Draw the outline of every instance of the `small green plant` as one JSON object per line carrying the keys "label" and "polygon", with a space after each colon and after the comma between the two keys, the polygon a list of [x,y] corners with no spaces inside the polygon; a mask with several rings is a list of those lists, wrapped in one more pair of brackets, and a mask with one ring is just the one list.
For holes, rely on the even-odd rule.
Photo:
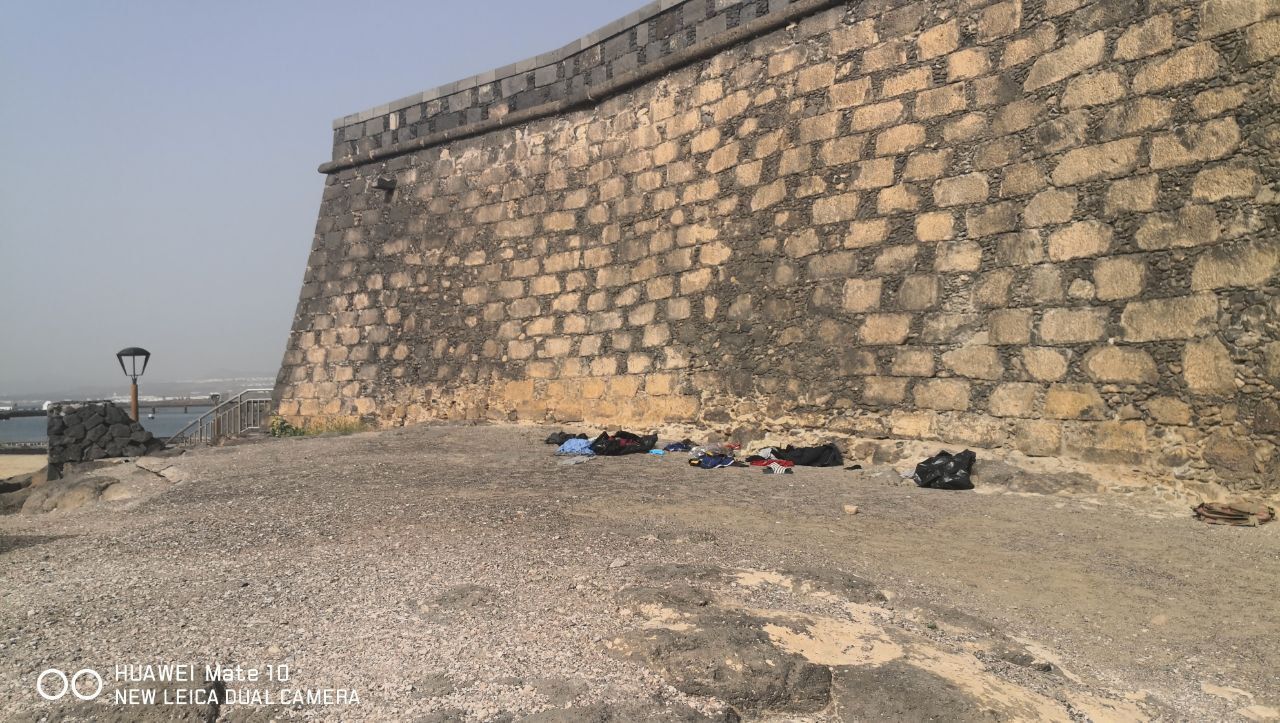
{"label": "small green plant", "polygon": [[269,432],[272,437],[294,437],[306,434],[305,430],[291,424],[285,417],[276,416],[271,418],[269,426]]}

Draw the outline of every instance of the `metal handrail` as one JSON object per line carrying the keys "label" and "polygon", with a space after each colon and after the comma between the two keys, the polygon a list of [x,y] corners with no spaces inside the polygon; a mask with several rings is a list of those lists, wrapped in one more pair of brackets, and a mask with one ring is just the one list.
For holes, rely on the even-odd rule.
{"label": "metal handrail", "polygon": [[223,437],[237,435],[262,428],[270,410],[272,389],[248,389],[219,404],[195,419],[167,440],[167,445],[195,441],[207,444],[215,444]]}

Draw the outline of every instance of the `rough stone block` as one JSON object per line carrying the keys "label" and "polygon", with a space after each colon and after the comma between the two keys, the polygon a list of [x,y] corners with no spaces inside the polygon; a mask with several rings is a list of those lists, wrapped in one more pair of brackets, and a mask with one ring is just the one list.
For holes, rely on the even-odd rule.
{"label": "rough stone block", "polygon": [[885,102],[860,107],[854,110],[851,119],[851,126],[856,131],[863,131],[890,126],[901,121],[905,113],[905,108],[902,102],[897,100]]}
{"label": "rough stone block", "polygon": [[915,231],[917,239],[921,241],[939,241],[951,239],[954,235],[954,215],[948,212],[928,212],[915,216]]}
{"label": "rough stone block", "polygon": [[1139,295],[1144,288],[1146,272],[1146,266],[1140,259],[1132,257],[1115,257],[1096,260],[1093,269],[1093,279],[1097,298],[1104,301],[1131,298]]}
{"label": "rough stone block", "polygon": [[929,348],[899,348],[895,353],[891,369],[894,376],[903,377],[932,377],[935,372],[933,351]]}
{"label": "rough stone block", "polygon": [[925,127],[918,124],[906,124],[887,129],[876,137],[876,154],[881,156],[901,154],[920,146],[925,142]]}
{"label": "rough stone block", "polygon": [[829,107],[833,110],[848,108],[863,104],[867,100],[871,87],[870,78],[865,76],[848,82],[832,85],[828,91]]}
{"label": "rough stone block", "polygon": [[1041,22],[1031,34],[1008,41],[1005,45],[1001,60],[1000,67],[1006,70],[1023,64],[1039,56],[1053,48],[1057,44],[1058,35],[1056,26],[1051,22]]}
{"label": "rough stone block", "polygon": [[909,156],[903,171],[903,179],[909,181],[925,180],[938,178],[945,174],[950,164],[953,153],[949,148],[933,151],[919,151]]}
{"label": "rough stone block", "polygon": [[902,72],[889,77],[884,80],[881,90],[881,98],[888,98],[925,89],[931,86],[931,70],[927,67],[921,67]]}
{"label": "rough stone block", "polygon": [[1003,376],[1003,365],[998,352],[994,347],[974,345],[954,349],[943,354],[941,358],[944,365],[957,375],[974,379],[996,380]]}
{"label": "rough stone block", "polygon": [[1240,141],[1240,129],[1234,117],[1228,117],[1188,126],[1185,130],[1155,137],[1151,141],[1150,164],[1153,169],[1160,169],[1205,162],[1228,156],[1238,148]]}
{"label": "rough stone block", "polygon": [[1060,454],[1062,433],[1061,424],[1056,422],[1040,420],[1020,420],[1015,426],[1014,446],[1021,452],[1031,457],[1054,456]]}
{"label": "rough stone block", "polygon": [[1162,52],[1173,46],[1173,19],[1167,14],[1161,14],[1145,20],[1127,29],[1117,40],[1113,57],[1117,60],[1132,60]]}
{"label": "rough stone block", "polygon": [[1137,464],[1146,461],[1148,456],[1147,431],[1146,425],[1140,421],[1107,421],[1086,423],[1069,423],[1064,425],[1063,445],[1066,452],[1071,455],[1103,463],[1118,464]]}
{"label": "rough stone block", "polygon": [[1125,96],[1127,90],[1123,76],[1119,73],[1111,71],[1101,71],[1085,75],[1077,76],[1070,81],[1062,98],[1062,106],[1069,108],[1074,108],[1109,104]]}
{"label": "rough stone block", "polygon": [[916,96],[914,108],[914,116],[918,119],[926,119],[949,114],[964,110],[967,106],[964,87],[964,83],[954,83],[949,85],[934,89],[919,92]]}
{"label": "rough stone block", "polygon": [[1041,388],[1038,384],[1022,382],[999,384],[992,392],[988,401],[988,409],[992,415],[1000,417],[1019,417],[1023,418],[1035,416],[1035,404]]}
{"label": "rough stone block", "polygon": [[1106,111],[1099,129],[1098,136],[1105,141],[1123,136],[1137,135],[1146,131],[1170,127],[1175,103],[1170,100],[1145,96],[1123,104],[1114,105]]}
{"label": "rough stone block", "polygon": [[1189,390],[1194,394],[1219,396],[1232,395],[1237,391],[1235,383],[1236,375],[1235,366],[1226,347],[1215,337],[1190,343],[1185,346],[1182,357],[1183,369],[1183,377]]}
{"label": "rough stone block", "polygon": [[921,204],[921,196],[916,186],[908,184],[900,184],[882,189],[877,196],[877,213],[883,216],[892,215],[899,213],[917,210]]}
{"label": "rough stone block", "polygon": [[939,293],[939,285],[937,276],[927,275],[917,275],[904,278],[897,295],[897,305],[904,310],[921,310],[931,308],[937,304]]}
{"label": "rough stone block", "polygon": [[984,75],[990,71],[991,65],[988,52],[985,48],[966,48],[949,55],[947,59],[948,80],[953,82],[959,80],[974,78]]}
{"label": "rough stone block", "polygon": [[830,87],[835,80],[836,70],[834,63],[830,62],[825,62],[810,66],[801,70],[796,76],[796,94],[806,94],[813,91]]}
{"label": "rough stone block", "polygon": [[856,164],[852,170],[851,186],[856,189],[871,189],[887,187],[894,184],[894,158],[879,158]]}
{"label": "rough stone block", "polygon": [[913,268],[919,253],[919,249],[915,244],[890,246],[879,252],[874,261],[872,267],[875,272],[881,274],[896,274]]}
{"label": "rough stone block", "polygon": [[968,237],[975,239],[1009,231],[1017,227],[1020,204],[1013,202],[1004,202],[970,209],[966,213],[966,224]]}
{"label": "rough stone block", "polygon": [[787,190],[785,179],[778,179],[772,183],[759,187],[753,195],[750,202],[750,208],[752,212],[763,210],[776,204],[786,198]]}
{"label": "rough stone block", "polygon": [[968,241],[954,241],[952,242],[942,242],[937,245],[934,268],[936,272],[975,272],[981,267],[983,250],[976,242]]}
{"label": "rough stone block", "polygon": [[1145,250],[1176,248],[1182,248],[1212,243],[1218,239],[1220,231],[1220,225],[1213,207],[1208,205],[1187,205],[1175,212],[1148,215],[1135,233],[1135,239],[1139,247]]}
{"label": "rough stone block", "polygon": [[859,202],[859,193],[848,193],[841,195],[818,199],[814,204],[812,211],[813,223],[819,225],[851,220],[855,217]]}
{"label": "rough stone block", "polygon": [[1168,57],[1151,61],[1135,74],[1133,82],[1134,93],[1143,94],[1154,93],[1181,85],[1215,77],[1222,72],[1223,66],[1222,58],[1209,43],[1201,43],[1179,50]]}
{"label": "rough stone block", "polygon": [[1159,177],[1151,173],[1150,175],[1119,179],[1111,183],[1105,196],[1104,207],[1106,215],[1113,216],[1126,212],[1140,212],[1153,210],[1156,205],[1159,188]]}
{"label": "rough stone block", "polygon": [[1137,167],[1141,138],[1128,138],[1097,145],[1074,149],[1066,153],[1058,163],[1052,174],[1052,182],[1058,186],[1067,186],[1102,178],[1113,178],[1131,173]]}
{"label": "rough stone block", "polygon": [[1023,367],[1032,378],[1041,381],[1057,381],[1065,377],[1068,367],[1070,353],[1064,350],[1042,347],[1025,347],[1022,352]]}
{"label": "rough stone block", "polygon": [[821,248],[822,241],[814,229],[810,228],[788,237],[783,244],[783,248],[786,255],[792,258],[802,258],[818,252]]}
{"label": "rough stone block", "polygon": [[1248,100],[1249,90],[1246,84],[1220,88],[1211,88],[1196,95],[1192,100],[1192,105],[1195,116],[1202,119],[1215,117],[1242,106]]}
{"label": "rough stone block", "polygon": [[942,179],[936,182],[933,187],[934,202],[939,206],[946,207],[975,203],[985,201],[989,196],[988,180],[986,174],[980,173],[971,173],[965,175]]}
{"label": "rough stone block", "polygon": [[1093,381],[1138,384],[1154,384],[1158,378],[1155,362],[1149,354],[1141,349],[1126,347],[1105,346],[1095,348],[1086,353],[1083,359],[1083,368]]}
{"label": "rough stone block", "polygon": [[916,382],[913,391],[913,398],[916,406],[922,409],[962,411],[969,409],[970,399],[970,384],[966,381],[955,379],[927,379]]}
{"label": "rough stone block", "polygon": [[978,21],[978,38],[982,43],[1016,32],[1020,28],[1022,16],[1022,7],[1021,0],[1011,0],[989,6],[980,15]]}
{"label": "rough stone block", "polygon": [[1057,230],[1048,237],[1048,256],[1055,261],[1062,261],[1105,254],[1112,246],[1113,232],[1110,226],[1102,222],[1090,220],[1075,223]]}
{"label": "rough stone block", "polygon": [[1077,195],[1075,191],[1050,189],[1042,192],[1033,197],[1028,203],[1023,213],[1023,218],[1027,226],[1036,227],[1054,224],[1066,223],[1074,216],[1077,200]]}
{"label": "rough stone block", "polygon": [[959,46],[960,36],[958,24],[954,19],[949,22],[935,26],[924,31],[917,37],[918,57],[922,60],[926,60],[950,53]]}
{"label": "rough stone block", "polygon": [[1158,397],[1147,401],[1146,408],[1148,414],[1157,422],[1162,424],[1187,425],[1191,424],[1192,418],[1192,411],[1190,405],[1178,399],[1170,397]]}
{"label": "rough stone block", "polygon": [[1096,65],[1102,61],[1104,54],[1106,41],[1104,32],[1095,32],[1071,43],[1058,50],[1045,54],[1034,63],[1024,83],[1024,90],[1031,91],[1055,83]]}
{"label": "rough stone block", "polygon": [[1219,304],[1213,293],[1200,293],[1188,296],[1130,302],[1123,310],[1120,323],[1126,341],[1137,342],[1184,339],[1202,336],[1215,330]]}
{"label": "rough stone block", "polygon": [[1234,165],[1221,165],[1201,170],[1194,179],[1192,190],[1193,198],[1210,202],[1236,198],[1249,198],[1255,196],[1261,188],[1262,182],[1260,174],[1253,167]]}
{"label": "rough stone block", "polygon": [[1280,55],[1280,17],[1267,21],[1258,23],[1248,28],[1246,32],[1246,57],[1250,63],[1260,63]]}
{"label": "rough stone block", "polygon": [[1003,345],[1018,345],[1030,343],[1031,311],[1027,309],[1001,309],[989,313],[988,318],[989,337],[992,344]]}
{"label": "rough stone block", "polygon": [[873,73],[879,71],[900,66],[906,62],[906,51],[905,44],[900,40],[894,39],[871,47],[864,51],[861,70],[863,74]]}
{"label": "rough stone block", "polygon": [[894,345],[901,344],[908,338],[910,331],[911,316],[907,314],[880,313],[867,315],[860,328],[859,337],[864,344],[873,345]]}
{"label": "rough stone block", "polygon": [[848,248],[863,248],[880,244],[888,237],[890,226],[887,219],[880,218],[863,221],[856,221],[850,224],[849,232],[843,240],[843,247]]}
{"label": "rough stone block", "polygon": [[1038,329],[1040,341],[1047,344],[1074,344],[1099,340],[1105,335],[1108,312],[1106,308],[1053,308],[1045,311]]}
{"label": "rough stone block", "polygon": [[862,393],[862,401],[867,404],[880,405],[893,405],[900,404],[905,398],[909,379],[896,377],[871,376],[865,378]]}
{"label": "rough stone block", "polygon": [[1104,419],[1106,412],[1106,404],[1093,384],[1050,384],[1045,396],[1044,407],[1044,416],[1056,419]]}
{"label": "rough stone block", "polygon": [[1264,286],[1275,276],[1280,265],[1280,246],[1272,239],[1255,239],[1207,250],[1198,258],[1192,271],[1191,288],[1196,291],[1232,287],[1259,288]]}

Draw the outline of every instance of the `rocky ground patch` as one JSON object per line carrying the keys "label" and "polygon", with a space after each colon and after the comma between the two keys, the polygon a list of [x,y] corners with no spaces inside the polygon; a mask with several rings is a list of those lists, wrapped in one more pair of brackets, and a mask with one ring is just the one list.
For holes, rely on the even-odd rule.
{"label": "rocky ground patch", "polygon": [[[1274,715],[1280,625],[1268,611],[1280,580],[1278,524],[1252,529],[1208,527],[1150,494],[1108,495],[1097,478],[1070,470],[1026,471],[1002,462],[975,468],[976,493],[922,490],[900,477],[905,461],[866,459],[866,470],[809,469],[777,477],[753,469],[699,470],[681,457],[638,456],[562,466],[540,442],[548,430],[505,426],[424,426],[348,437],[276,440],[95,466],[54,482],[35,482],[1,496],[24,495],[0,520],[0,716],[6,720],[156,720],[381,719],[444,721],[1010,720],[1261,719]],[[114,666],[166,662],[289,667],[289,684],[224,684],[245,699],[216,706],[121,705],[113,697],[125,688],[181,689],[113,679]],[[35,693],[35,678],[47,668],[106,671],[104,694],[92,702],[44,701]],[[281,699],[285,688],[357,691],[360,703],[320,705]],[[186,687],[209,690],[217,683],[200,676]],[[248,693],[265,688],[278,697],[254,701]]]}

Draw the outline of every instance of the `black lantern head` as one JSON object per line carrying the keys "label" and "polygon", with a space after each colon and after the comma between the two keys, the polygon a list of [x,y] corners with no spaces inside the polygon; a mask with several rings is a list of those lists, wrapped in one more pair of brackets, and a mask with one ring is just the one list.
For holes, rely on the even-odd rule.
{"label": "black lantern head", "polygon": [[[147,350],[137,347],[130,347],[119,351],[116,355],[121,366],[123,372],[134,381],[144,373],[151,354]],[[138,359],[141,359],[141,368],[139,369]],[[126,359],[130,360],[126,366]]]}

